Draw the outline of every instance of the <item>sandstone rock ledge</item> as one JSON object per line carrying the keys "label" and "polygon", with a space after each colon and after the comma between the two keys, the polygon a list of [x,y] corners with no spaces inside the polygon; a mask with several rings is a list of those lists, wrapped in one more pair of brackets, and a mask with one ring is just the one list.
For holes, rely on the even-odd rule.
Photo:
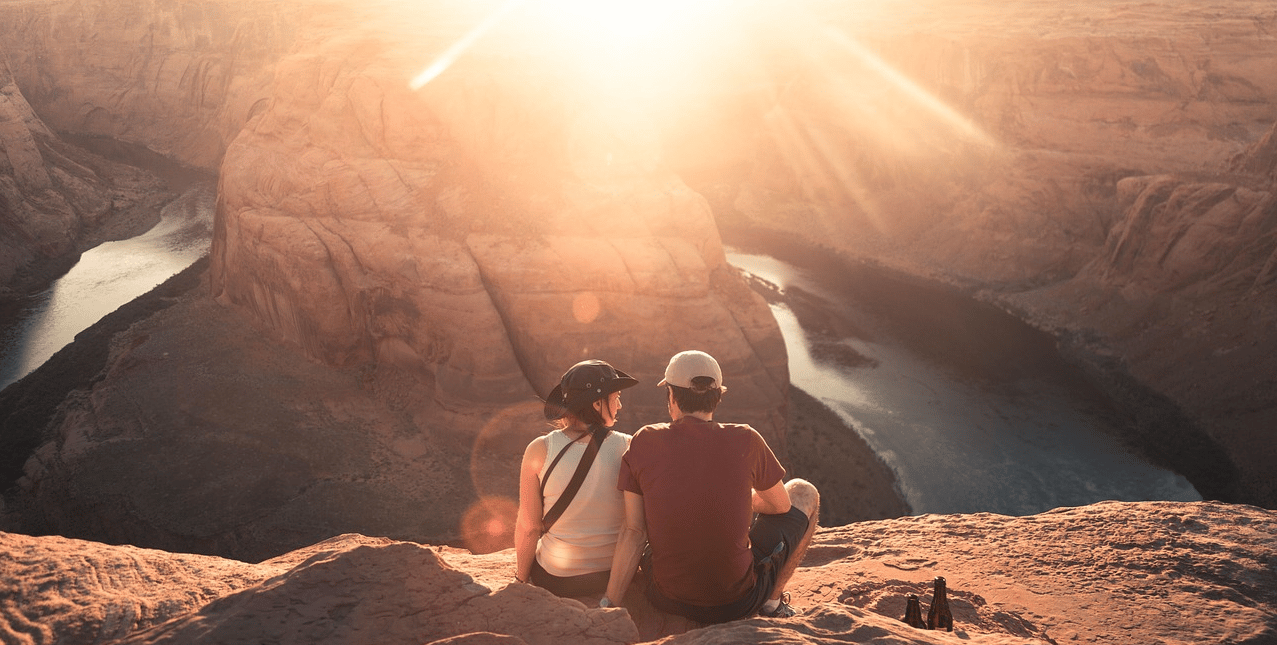
{"label": "sandstone rock ledge", "polygon": [[[258,564],[50,537],[1,533],[0,635],[6,643],[195,643],[199,642],[352,643],[627,643],[658,640],[665,643],[773,642],[798,643],[1088,642],[1109,643],[1269,643],[1277,641],[1277,512],[1247,506],[1212,503],[1105,503],[1016,518],[988,514],[910,517],[822,529],[790,587],[801,617],[784,620],[751,619],[702,629],[655,614],[632,589],[624,609],[598,610],[527,585],[509,584],[513,551],[478,556],[457,549],[346,534]],[[946,575],[957,629],[953,634],[916,630],[899,622],[909,592],[929,601],[929,580]]]}

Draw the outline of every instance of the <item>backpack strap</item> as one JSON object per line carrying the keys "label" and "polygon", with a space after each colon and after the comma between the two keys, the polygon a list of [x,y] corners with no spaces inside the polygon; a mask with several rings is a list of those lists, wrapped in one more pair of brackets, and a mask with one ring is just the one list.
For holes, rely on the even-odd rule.
{"label": "backpack strap", "polygon": [[[542,526],[542,533],[547,532],[564,512],[579,490],[584,479],[610,430],[603,426],[597,425],[591,427],[592,435],[571,479],[555,503],[543,517]],[[541,494],[543,500],[545,487],[551,472],[572,444],[571,442],[562,449],[553,461],[541,483]]]}

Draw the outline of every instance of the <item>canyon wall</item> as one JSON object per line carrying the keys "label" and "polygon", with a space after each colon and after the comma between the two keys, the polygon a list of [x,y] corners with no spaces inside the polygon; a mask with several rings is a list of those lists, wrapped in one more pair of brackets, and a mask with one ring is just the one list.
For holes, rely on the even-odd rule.
{"label": "canyon wall", "polygon": [[97,1],[71,2],[39,0],[7,3],[0,18],[6,54],[16,82],[48,126],[59,132],[102,136],[141,145],[180,162],[212,171],[218,170],[223,152],[251,115],[269,100],[275,62],[291,48],[309,5],[268,1],[175,3],[156,0],[123,4]]}
{"label": "canyon wall", "polygon": [[[624,96],[598,97],[554,48],[542,55],[512,21],[426,85],[413,89],[408,82],[476,23],[469,4],[452,14],[390,3],[355,6],[318,2],[267,17],[265,26],[288,22],[245,53],[246,28],[274,4],[118,5],[24,5],[9,16],[48,53],[59,42],[93,42],[63,56],[31,57],[35,103],[58,127],[139,142],[196,166],[220,159],[219,199],[207,283],[113,338],[100,377],[62,402],[6,501],[4,527],[259,560],[338,532],[357,531],[487,550],[510,542],[519,455],[531,438],[547,430],[536,406],[568,366],[589,356],[607,359],[642,381],[624,395],[621,431],[669,417],[659,382],[669,355],[696,347],[719,357],[731,392],[720,413],[755,426],[784,456],[788,389],[786,347],[766,304],[728,264],[708,202],[668,170],[651,117]],[[264,100],[253,100],[260,74],[271,78]]]}
{"label": "canyon wall", "polygon": [[185,165],[215,173],[226,148],[254,111],[262,108],[270,95],[274,62],[290,48],[303,6],[277,2],[135,3],[37,1],[8,3],[0,13],[4,132],[2,136],[7,162],[0,166],[5,203],[0,241],[0,285],[18,295],[38,289],[74,262],[79,253],[103,241],[137,235],[157,220],[166,184],[151,175],[101,158],[63,140],[58,133],[136,144]]}
{"label": "canyon wall", "polygon": [[[756,67],[775,91],[762,97],[725,85],[702,100],[704,111],[729,115],[722,127],[670,151],[681,174],[710,199],[721,222],[769,229],[916,276],[939,280],[998,304],[1060,337],[1065,350],[1091,369],[1109,392],[1147,410],[1159,396],[1180,408],[1133,421],[1130,439],[1145,455],[1180,472],[1190,472],[1197,449],[1226,452],[1238,469],[1192,476],[1207,495],[1277,505],[1277,441],[1270,429],[1277,426],[1276,301],[1277,218],[1271,144],[1277,108],[1277,12],[1267,3],[1239,1],[1204,6],[1171,0],[1139,4],[1057,6],[1050,3],[884,2],[780,16],[762,25],[739,57],[753,65],[765,49],[770,66]],[[1178,456],[1170,447],[1184,425],[1197,427]],[[720,145],[741,129],[759,134],[747,144]]]}
{"label": "canyon wall", "polygon": [[[0,27],[15,84],[53,130],[115,137],[221,173],[218,215],[206,290],[116,337],[100,379],[66,399],[5,509],[11,527],[260,559],[333,533],[356,529],[408,539],[452,540],[488,515],[509,519],[510,474],[525,442],[542,429],[535,405],[569,364],[589,355],[608,359],[645,382],[625,394],[624,430],[666,414],[656,383],[670,353],[693,346],[718,354],[729,377],[723,416],[752,423],[784,453],[788,377],[784,346],[768,308],[725,263],[719,230],[748,224],[969,290],[1055,332],[1104,378],[1123,373],[1177,402],[1239,469],[1218,475],[1220,496],[1272,506],[1274,424],[1272,128],[1277,119],[1276,15],[1265,3],[1237,1],[1201,9],[1184,1],[1078,8],[1028,0],[994,7],[958,2],[816,3],[748,16],[731,13],[668,46],[678,54],[642,75],[598,74],[590,57],[516,19],[499,23],[423,85],[409,84],[496,8],[495,2],[417,7],[388,1],[352,4],[20,2],[0,10]],[[1155,419],[1144,427],[1144,446],[1162,439]]]}
{"label": "canyon wall", "polygon": [[69,265],[80,252],[105,240],[136,235],[158,219],[158,205],[165,200],[160,182],[149,173],[101,158],[64,142],[33,112],[3,55],[7,50],[0,46],[0,241],[0,297],[16,297]]}
{"label": "canyon wall", "polygon": [[272,100],[230,144],[223,163],[211,269],[214,298],[247,313],[263,329],[314,359],[339,367],[373,362],[417,374],[443,407],[513,402],[547,394],[567,365],[591,356],[609,360],[647,384],[624,395],[639,419],[664,417],[665,401],[655,386],[670,355],[687,348],[701,348],[719,357],[733,386],[734,416],[753,425],[783,451],[787,367],[784,346],[767,306],[727,264],[710,206],[665,167],[651,117],[620,99],[601,100],[568,72],[511,33],[508,40],[494,35],[425,86],[413,90],[408,83],[441,49],[440,39],[422,39],[423,31],[439,27],[433,14],[411,17],[335,11],[313,24],[297,52],[280,61]]}
{"label": "canyon wall", "polygon": [[[1024,287],[1070,277],[1100,253],[1110,230],[1122,216],[1115,183],[1124,177],[1175,172],[1218,172],[1237,153],[1264,135],[1277,120],[1277,54],[1272,47],[1274,12],[1263,3],[1229,2],[1207,11],[1185,2],[1167,1],[1139,6],[1047,8],[1049,3],[1027,1],[986,7],[983,3],[889,2],[773,20],[749,46],[765,43],[772,62],[765,76],[777,90],[729,127],[754,126],[761,136],[753,147],[685,149],[687,169],[736,166],[736,180],[709,192],[725,210],[921,273],[931,271],[951,281]],[[743,94],[725,87],[720,104],[738,103]],[[711,156],[734,152],[736,159]]]}
{"label": "canyon wall", "polygon": [[[548,391],[564,368],[587,355],[605,357],[628,371],[657,376],[669,355],[691,346],[718,353],[740,388],[745,418],[780,443],[786,376],[783,345],[762,301],[748,293],[725,265],[712,214],[703,200],[666,169],[649,117],[617,97],[601,103],[553,47],[545,54],[513,23],[479,41],[445,75],[416,92],[407,83],[495,7],[439,4],[408,9],[397,3],[208,2],[183,5],[33,2],[7,7],[0,24],[18,84],[54,130],[105,136],[143,145],[180,162],[222,172],[221,203],[212,266],[218,300],[245,308],[261,326],[313,358],[338,366],[373,360],[411,369],[432,383],[438,397],[507,401]],[[656,392],[644,392],[635,399],[658,415],[664,408]]]}

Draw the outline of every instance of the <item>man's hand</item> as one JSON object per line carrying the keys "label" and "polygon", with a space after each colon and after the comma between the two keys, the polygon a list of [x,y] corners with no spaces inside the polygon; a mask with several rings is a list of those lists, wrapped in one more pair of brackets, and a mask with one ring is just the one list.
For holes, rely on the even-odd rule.
{"label": "man's hand", "polygon": [[781,481],[765,491],[754,491],[752,497],[752,512],[763,514],[778,514],[787,513],[791,507],[791,501],[785,483]]}

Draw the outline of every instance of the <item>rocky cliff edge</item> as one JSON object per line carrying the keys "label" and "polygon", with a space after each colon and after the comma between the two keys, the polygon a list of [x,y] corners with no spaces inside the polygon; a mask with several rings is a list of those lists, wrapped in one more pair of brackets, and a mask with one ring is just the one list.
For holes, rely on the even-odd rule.
{"label": "rocky cliff edge", "polygon": [[[1,596],[0,630],[6,643],[481,643],[713,643],[742,642],[831,643],[1277,643],[1277,514],[1254,507],[1213,503],[1106,503],[1017,518],[985,514],[909,517],[821,529],[789,588],[800,616],[790,619],[749,619],[707,628],[655,612],[632,588],[622,609],[592,609],[595,598],[559,599],[539,588],[511,582],[513,551],[477,556],[463,550],[349,534],[340,536],[257,564],[51,537],[0,534],[0,574],[7,583]],[[935,575],[947,578],[954,633],[914,629],[901,622],[908,594],[917,594],[927,608]]]}

